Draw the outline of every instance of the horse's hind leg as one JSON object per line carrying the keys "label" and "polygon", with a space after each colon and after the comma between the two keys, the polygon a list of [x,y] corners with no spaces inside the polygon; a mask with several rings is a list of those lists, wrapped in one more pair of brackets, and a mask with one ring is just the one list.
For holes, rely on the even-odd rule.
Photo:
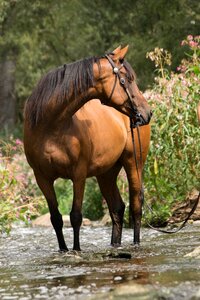
{"label": "horse's hind leg", "polygon": [[112,230],[111,245],[116,246],[120,245],[121,243],[123,220],[125,205],[122,199],[118,189],[116,181],[118,175],[121,168],[121,166],[115,166],[106,173],[102,175],[97,177],[98,182],[103,196],[106,199],[108,206],[113,225]]}
{"label": "horse's hind leg", "polygon": [[51,222],[54,228],[58,241],[60,251],[68,251],[68,249],[65,243],[65,242],[62,230],[63,226],[63,222],[62,217],[58,209],[58,203],[56,197],[56,196],[53,185],[53,181],[45,179],[44,177],[35,173],[36,180],[47,201],[50,213],[51,218]]}

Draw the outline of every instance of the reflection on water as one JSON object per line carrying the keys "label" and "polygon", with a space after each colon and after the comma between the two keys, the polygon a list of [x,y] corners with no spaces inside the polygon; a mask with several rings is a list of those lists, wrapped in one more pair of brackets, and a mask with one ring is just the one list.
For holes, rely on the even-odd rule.
{"label": "reflection on water", "polygon": [[[53,228],[14,228],[9,237],[0,237],[0,300],[17,299],[87,299],[91,295],[106,293],[112,289],[125,284],[138,284],[144,286],[151,286],[160,296],[156,299],[191,299],[198,291],[200,283],[199,261],[184,256],[200,244],[199,234],[200,226],[188,225],[181,233],[173,235],[166,235],[147,229],[142,229],[142,242],[140,248],[131,247],[132,237],[132,230],[124,229],[123,234],[123,243],[120,249],[112,249],[109,244],[110,242],[111,228],[87,227],[81,229],[81,237],[82,253],[71,252],[67,253],[58,253],[57,248],[57,243]],[[68,247],[72,244],[72,230],[68,228],[64,230]],[[136,295],[133,299],[141,299]]]}

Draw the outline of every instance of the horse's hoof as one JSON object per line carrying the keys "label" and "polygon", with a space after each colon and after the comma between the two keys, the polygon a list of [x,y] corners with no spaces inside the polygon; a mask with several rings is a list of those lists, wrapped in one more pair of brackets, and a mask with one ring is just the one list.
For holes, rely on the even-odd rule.
{"label": "horse's hoof", "polygon": [[121,244],[119,243],[114,243],[110,245],[113,246],[111,247],[117,248],[121,247]]}
{"label": "horse's hoof", "polygon": [[68,248],[63,248],[65,249],[59,249],[60,254],[61,253],[68,252],[69,251]]}
{"label": "horse's hoof", "polygon": [[73,248],[73,251],[81,252],[81,248],[79,247],[77,248]]}

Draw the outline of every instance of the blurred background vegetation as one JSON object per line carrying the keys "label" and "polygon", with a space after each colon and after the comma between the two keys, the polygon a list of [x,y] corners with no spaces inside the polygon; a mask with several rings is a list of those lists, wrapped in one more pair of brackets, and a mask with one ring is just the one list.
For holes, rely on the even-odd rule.
{"label": "blurred background vegetation", "polygon": [[[154,117],[152,121],[152,142],[145,172],[146,198],[158,212],[159,218],[165,219],[169,216],[171,206],[174,201],[183,200],[187,192],[194,187],[198,188],[199,182],[199,131],[196,115],[196,106],[199,100],[199,39],[194,37],[200,35],[200,2],[195,0],[128,0],[124,1],[72,0],[43,1],[39,0],[0,0],[0,164],[0,227],[10,229],[10,221],[20,217],[27,222],[33,217],[46,210],[43,199],[37,188],[31,171],[26,163],[23,153],[22,137],[23,109],[24,103],[38,80],[48,70],[64,63],[68,63],[88,56],[101,55],[108,51],[112,50],[120,44],[124,45],[129,44],[130,48],[127,58],[137,73],[139,88],[144,92],[154,109]],[[97,220],[103,215],[102,198],[94,178],[88,180],[85,196],[84,209],[84,215]],[[70,182],[58,180],[56,184],[56,189],[62,212],[69,212],[71,205],[72,191]],[[119,179],[119,185],[125,201],[128,195],[126,180],[122,174]],[[166,53],[161,49],[166,49],[170,56],[171,63],[160,54]]]}

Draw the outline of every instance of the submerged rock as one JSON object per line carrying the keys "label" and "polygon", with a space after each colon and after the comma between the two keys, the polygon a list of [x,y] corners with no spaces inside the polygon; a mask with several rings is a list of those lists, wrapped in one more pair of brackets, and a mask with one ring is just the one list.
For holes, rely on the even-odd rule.
{"label": "submerged rock", "polygon": [[192,296],[191,300],[199,300],[200,298],[200,287],[199,290]]}
{"label": "submerged rock", "polygon": [[96,296],[89,299],[94,300],[99,300],[103,299],[116,300],[126,299],[127,300],[137,299],[138,300],[146,300],[159,299],[156,294],[157,294],[155,289],[148,285],[143,285],[135,283],[131,283],[129,284],[122,284],[117,287],[112,291],[108,293],[100,295],[94,295]]}
{"label": "submerged rock", "polygon": [[191,252],[185,255],[185,257],[189,257],[193,258],[200,259],[200,246],[199,246],[196,248]]}
{"label": "submerged rock", "polygon": [[118,287],[117,287],[113,294],[113,299],[122,299],[124,298],[129,299],[133,299],[133,297],[137,297],[138,300],[141,299],[154,299],[155,293],[152,288],[152,287],[146,285],[146,286],[139,284],[133,283],[131,284],[122,285]]}

